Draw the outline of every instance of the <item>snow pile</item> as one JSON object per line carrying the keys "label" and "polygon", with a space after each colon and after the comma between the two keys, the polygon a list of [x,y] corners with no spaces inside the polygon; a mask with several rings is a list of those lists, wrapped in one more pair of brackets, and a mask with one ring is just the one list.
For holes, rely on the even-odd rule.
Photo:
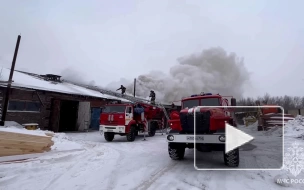
{"label": "snow pile", "polygon": [[245,125],[244,128],[245,129],[255,132],[257,131],[258,123],[258,121],[255,122],[251,124],[246,127]]}
{"label": "snow pile", "polygon": [[0,131],[9,132],[19,133],[32,135],[45,136],[49,136],[46,134],[51,134],[52,136],[52,140],[54,141],[54,145],[51,148],[52,150],[57,151],[62,151],[83,149],[82,145],[78,143],[73,141],[64,133],[54,133],[51,131],[38,129],[36,130],[26,130],[28,129],[12,126],[8,126],[10,127],[0,127]]}
{"label": "snow pile", "polygon": [[12,126],[22,128],[24,127],[18,123],[14,121],[5,121],[5,122],[4,126],[0,126],[3,127],[8,127]]}
{"label": "snow pile", "polygon": [[52,150],[60,151],[75,150],[79,149],[83,149],[82,145],[76,142],[71,140],[65,133],[55,133],[55,134],[52,139],[54,141],[54,145],[50,148],[52,148]]}
{"label": "snow pile", "polygon": [[44,131],[39,129],[35,130],[27,130],[27,129],[14,126],[9,126],[11,127],[0,127],[0,131],[7,132],[19,133],[33,135],[43,136],[47,136],[46,133],[46,132],[50,133],[54,133],[50,131]]}
{"label": "snow pile", "polygon": [[291,120],[287,122],[284,128],[285,137],[286,136],[294,137],[299,138],[303,138],[304,140],[304,117],[300,115],[299,115],[293,120]]}
{"label": "snow pile", "polygon": [[277,136],[281,137],[283,134],[282,128],[279,126],[276,126],[272,127],[263,133],[266,135],[273,136]]}

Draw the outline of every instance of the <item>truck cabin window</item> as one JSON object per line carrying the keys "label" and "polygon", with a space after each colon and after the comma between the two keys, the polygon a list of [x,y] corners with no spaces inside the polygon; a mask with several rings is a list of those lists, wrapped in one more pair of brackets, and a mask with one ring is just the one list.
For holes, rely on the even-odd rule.
{"label": "truck cabin window", "polygon": [[192,108],[196,106],[199,106],[199,99],[195,99],[193,100],[189,100],[183,101],[183,108],[188,108],[188,109]]}
{"label": "truck cabin window", "polygon": [[132,109],[133,108],[129,107],[128,106],[126,114],[127,113],[132,113]]}
{"label": "truck cabin window", "polygon": [[126,106],[107,106],[103,109],[103,113],[125,113]]}
{"label": "truck cabin window", "polygon": [[188,109],[192,108],[196,106],[220,106],[220,102],[219,98],[204,98],[206,99],[201,99],[187,100],[183,102],[183,108],[188,108]]}
{"label": "truck cabin window", "polygon": [[217,98],[209,98],[205,99],[201,99],[201,106],[220,106],[220,100]]}

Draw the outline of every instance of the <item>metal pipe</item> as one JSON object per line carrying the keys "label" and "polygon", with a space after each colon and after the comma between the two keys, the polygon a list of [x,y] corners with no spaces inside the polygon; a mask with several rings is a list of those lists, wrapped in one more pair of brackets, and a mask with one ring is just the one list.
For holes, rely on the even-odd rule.
{"label": "metal pipe", "polygon": [[2,111],[3,111],[2,114],[0,124],[0,126],[4,126],[4,122],[5,124],[7,110],[9,98],[11,85],[12,80],[15,67],[15,65],[18,53],[20,41],[21,39],[21,35],[18,35],[17,41],[16,45],[13,59],[11,69],[7,86],[6,91],[6,93],[4,105]]}
{"label": "metal pipe", "polygon": [[133,94],[135,98],[136,86],[136,78],[134,78],[134,93]]}

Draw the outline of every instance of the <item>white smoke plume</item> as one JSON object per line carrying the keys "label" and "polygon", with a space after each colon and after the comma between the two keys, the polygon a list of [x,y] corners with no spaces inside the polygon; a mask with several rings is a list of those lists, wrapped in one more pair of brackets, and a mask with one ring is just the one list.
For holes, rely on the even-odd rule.
{"label": "white smoke plume", "polygon": [[[186,56],[178,59],[179,64],[171,68],[168,75],[160,71],[152,71],[148,74],[141,75],[137,78],[136,89],[136,96],[147,97],[149,96],[150,90],[154,90],[156,94],[156,100],[165,103],[170,103],[181,100],[182,97],[184,97],[203,92],[219,93],[220,95],[233,96],[238,99],[242,97],[246,86],[250,85],[250,74],[245,67],[242,59],[238,58],[235,53],[228,54],[223,48],[210,48],[196,55]],[[125,79],[121,79],[120,83],[126,86],[128,93],[133,94],[133,81],[129,81]]]}
{"label": "white smoke plume", "polygon": [[[87,85],[89,82],[86,80],[85,79],[84,74],[82,72],[70,67],[65,69],[61,72],[62,79],[65,80],[66,80],[80,84],[84,84]],[[89,83],[92,84],[92,81]],[[95,85],[94,83],[93,85]]]}

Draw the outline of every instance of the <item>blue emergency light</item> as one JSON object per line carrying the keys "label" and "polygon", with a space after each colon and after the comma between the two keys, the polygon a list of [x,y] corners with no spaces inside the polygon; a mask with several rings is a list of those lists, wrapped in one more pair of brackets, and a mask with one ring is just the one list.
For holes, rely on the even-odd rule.
{"label": "blue emergency light", "polygon": [[214,95],[211,93],[204,93],[200,94],[199,95],[197,94],[191,95],[190,97],[202,96],[209,95]]}

